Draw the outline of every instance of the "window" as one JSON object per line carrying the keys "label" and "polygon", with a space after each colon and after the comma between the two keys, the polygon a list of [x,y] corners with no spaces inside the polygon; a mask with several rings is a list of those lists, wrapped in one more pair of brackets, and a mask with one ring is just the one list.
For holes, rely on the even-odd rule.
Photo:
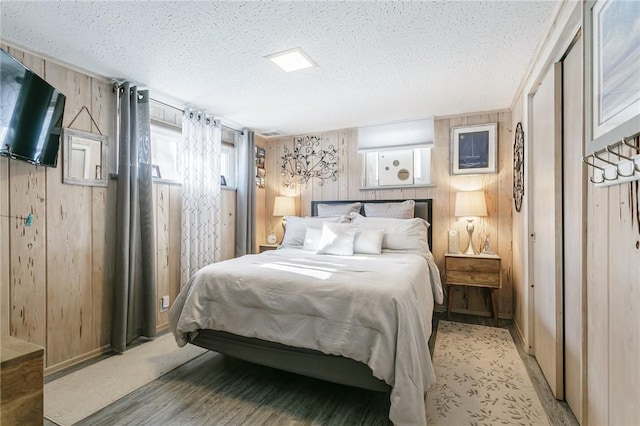
{"label": "window", "polygon": [[182,138],[181,130],[176,127],[161,124],[153,120],[151,124],[151,149],[153,168],[153,176],[165,180],[182,181],[182,177],[179,168],[181,140]]}
{"label": "window", "polygon": [[364,164],[363,189],[378,189],[386,187],[429,186],[432,184],[431,179],[431,156],[432,146],[426,147],[362,152]]}
{"label": "window", "polygon": [[236,151],[235,146],[238,136],[238,132],[232,129],[223,126],[222,128],[221,167],[221,174],[225,179],[227,187],[236,187]]}

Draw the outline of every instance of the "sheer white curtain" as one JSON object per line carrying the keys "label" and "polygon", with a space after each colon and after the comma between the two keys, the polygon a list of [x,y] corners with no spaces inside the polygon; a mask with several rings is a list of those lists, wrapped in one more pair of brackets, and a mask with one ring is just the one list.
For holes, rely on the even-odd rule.
{"label": "sheer white curtain", "polygon": [[182,233],[181,282],[182,286],[198,269],[220,260],[221,224],[220,216],[221,198],[220,178],[221,170],[221,130],[220,121],[197,111],[185,110],[182,123],[182,141],[183,145],[182,166],[183,179],[182,192]]}

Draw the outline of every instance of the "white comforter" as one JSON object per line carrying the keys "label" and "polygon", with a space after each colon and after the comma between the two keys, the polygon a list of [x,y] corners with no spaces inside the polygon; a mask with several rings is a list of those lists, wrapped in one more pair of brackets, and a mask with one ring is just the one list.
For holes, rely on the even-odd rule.
{"label": "white comforter", "polygon": [[184,346],[191,335],[201,329],[213,329],[347,357],[368,364],[375,376],[392,386],[390,419],[395,425],[426,424],[424,393],[436,381],[428,347],[435,293],[437,303],[442,303],[442,291],[438,271],[431,254],[393,252],[375,256],[369,255],[340,256],[318,255],[299,249],[281,249],[257,255],[251,255],[207,266],[194,275],[181,291],[170,311],[170,325],[179,346]]}

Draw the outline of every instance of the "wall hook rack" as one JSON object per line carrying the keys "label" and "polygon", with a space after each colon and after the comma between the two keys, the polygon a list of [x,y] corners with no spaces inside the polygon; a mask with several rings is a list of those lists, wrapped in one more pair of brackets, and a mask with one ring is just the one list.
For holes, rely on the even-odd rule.
{"label": "wall hook rack", "polygon": [[[633,181],[640,180],[640,147],[639,145],[640,133],[628,138],[625,138],[600,150],[596,151],[589,155],[583,157],[583,162],[593,168],[593,177],[588,178],[597,187],[615,185]],[[636,151],[636,155],[630,156],[620,151],[625,148],[630,148]],[[616,161],[611,161],[611,155],[617,157]],[[599,161],[603,165],[597,165]]]}

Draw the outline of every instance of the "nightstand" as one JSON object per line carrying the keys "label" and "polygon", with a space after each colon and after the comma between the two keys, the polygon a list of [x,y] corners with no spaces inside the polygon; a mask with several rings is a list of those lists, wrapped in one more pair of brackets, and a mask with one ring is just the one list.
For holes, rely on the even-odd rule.
{"label": "nightstand", "polygon": [[280,246],[276,244],[262,244],[264,245],[259,245],[259,253],[262,253],[266,251],[279,249],[277,248]]}
{"label": "nightstand", "polygon": [[[483,254],[475,255],[453,254],[445,254],[445,283],[450,290],[452,286],[465,286],[485,288],[491,290],[491,308],[496,326],[498,325],[498,292],[501,287],[501,258],[496,255]],[[449,291],[449,295],[447,311],[447,318],[450,318],[451,304],[451,291]]]}

